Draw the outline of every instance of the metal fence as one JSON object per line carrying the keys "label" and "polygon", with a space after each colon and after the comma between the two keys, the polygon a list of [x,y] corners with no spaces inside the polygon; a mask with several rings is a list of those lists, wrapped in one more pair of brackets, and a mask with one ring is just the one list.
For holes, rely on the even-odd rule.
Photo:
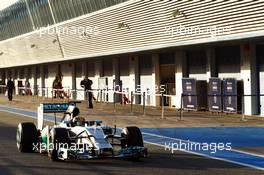
{"label": "metal fence", "polygon": [[[241,119],[244,120],[245,114],[245,110],[246,100],[248,97],[255,98],[256,108],[259,108],[261,107],[260,103],[261,99],[264,95],[264,94],[198,94],[200,95],[194,94],[181,94],[181,99],[180,116],[180,120],[183,116],[183,112],[186,111],[199,111],[199,104],[197,104],[197,108],[194,109],[186,107],[186,98],[190,98],[195,97],[195,98],[204,97],[207,101],[206,105],[204,109],[201,110],[206,111],[207,111],[219,113],[236,114],[241,114]],[[210,108],[210,100],[215,99],[217,98],[219,103],[215,103],[219,106],[219,109],[217,110]],[[257,109],[260,111],[257,111],[259,114],[261,109]],[[228,108],[232,108],[229,111]],[[197,99],[194,100],[198,101]],[[247,99],[250,100],[252,99]]]}
{"label": "metal fence", "polygon": [[[221,109],[213,111],[209,110],[208,102],[205,111],[217,112],[222,113],[222,112],[229,113],[233,112],[223,111],[223,102],[225,98],[235,97],[241,99],[241,101],[237,101],[241,107],[235,111],[242,114],[242,118],[244,118],[245,110],[245,98],[250,97],[254,97],[258,98],[264,96],[264,94],[234,94],[228,95],[220,94],[222,95],[211,94],[202,94],[198,95],[194,94],[181,94],[181,96],[172,95],[164,94],[165,93],[157,94],[150,94],[146,92],[138,92],[130,91],[127,89],[123,91],[116,91],[112,89],[96,89],[84,91],[83,89],[71,89],[67,87],[62,89],[56,89],[49,87],[37,87],[33,88],[29,87],[18,87],[16,94],[22,96],[30,96],[35,99],[41,99],[45,98],[53,100],[57,99],[65,101],[74,100],[88,100],[88,94],[89,92],[93,93],[93,100],[99,103],[107,104],[108,103],[113,105],[112,109],[114,113],[121,109],[116,106],[126,106],[126,108],[132,115],[137,109],[137,113],[141,113],[142,115],[146,115],[148,106],[146,104],[146,100],[147,96],[151,96],[155,98],[160,96],[160,105],[159,109],[161,118],[164,119],[166,115],[165,113],[167,108],[174,109],[179,111],[179,120],[182,120],[185,111],[197,111],[200,109],[190,109],[186,108],[186,99],[194,97],[198,98],[202,96],[206,98],[207,100],[211,98],[219,97],[220,101]],[[181,103],[179,109],[167,107],[164,102],[165,98],[181,98]],[[6,85],[0,85],[0,94],[6,94]],[[141,102],[136,104],[136,98],[139,98]],[[158,108],[153,108],[156,110]]]}

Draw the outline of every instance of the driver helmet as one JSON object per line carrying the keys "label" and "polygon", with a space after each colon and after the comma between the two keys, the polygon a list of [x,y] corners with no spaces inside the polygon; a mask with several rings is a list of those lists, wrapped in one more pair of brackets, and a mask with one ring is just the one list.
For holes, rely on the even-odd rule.
{"label": "driver helmet", "polygon": [[80,113],[80,112],[79,108],[75,107],[77,106],[71,105],[70,105],[66,111],[66,113],[70,115],[72,120],[73,118],[77,117]]}
{"label": "driver helmet", "polygon": [[74,123],[78,126],[84,126],[85,124],[85,118],[83,117],[77,116],[79,117],[75,117],[73,120]]}
{"label": "driver helmet", "polygon": [[80,114],[80,112],[79,108],[75,107],[72,112],[72,117],[74,118]]}

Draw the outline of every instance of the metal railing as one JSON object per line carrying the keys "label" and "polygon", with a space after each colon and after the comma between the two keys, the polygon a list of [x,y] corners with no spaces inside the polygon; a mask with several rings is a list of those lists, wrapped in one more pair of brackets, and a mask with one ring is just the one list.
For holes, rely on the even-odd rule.
{"label": "metal railing", "polygon": [[[232,94],[227,95],[221,94],[222,95],[212,94],[181,94],[181,96],[171,95],[166,94],[162,93],[158,94],[150,94],[146,92],[138,92],[130,91],[127,89],[123,91],[116,91],[112,89],[96,89],[84,91],[84,89],[69,89],[71,88],[56,89],[49,87],[37,87],[33,88],[29,87],[19,87],[17,94],[25,96],[31,96],[35,99],[41,99],[46,98],[54,100],[55,98],[55,92],[56,94],[56,98],[67,101],[72,100],[88,100],[88,93],[92,91],[94,100],[98,103],[113,103],[113,112],[117,112],[118,108],[117,107],[118,103],[122,106],[128,106],[128,110],[132,115],[136,110],[141,109],[138,112],[142,113],[143,116],[147,114],[147,109],[148,105],[146,103],[147,96],[151,96],[153,98],[160,97],[160,113],[161,119],[165,118],[166,111],[165,98],[180,98],[180,108],[178,109],[179,113],[179,120],[183,120],[182,119],[184,115],[184,111],[189,111],[190,109],[185,108],[184,102],[184,98],[204,96],[208,99],[212,97],[221,97],[221,110],[215,112],[222,112],[229,113],[223,110],[223,99],[226,97],[240,97],[242,101],[239,101],[241,108],[242,119],[244,119],[245,113],[245,98],[250,97],[260,97],[264,96],[264,94]],[[0,85],[0,94],[6,94],[6,85]],[[206,109],[208,112],[208,103]],[[135,99],[139,99],[140,103]],[[169,108],[172,109],[177,109],[175,108]],[[137,108],[134,107],[137,105]]]}
{"label": "metal railing", "polygon": [[[55,89],[51,87],[18,87],[17,90],[19,91],[14,94],[21,96],[28,96],[32,97],[35,101],[39,99],[39,100],[43,100],[45,98],[53,100],[56,99],[69,101],[70,100],[79,100],[79,99],[88,101],[88,93],[91,92],[93,93],[93,97],[97,103],[113,103],[113,111],[117,113],[117,104],[120,104],[121,106],[130,105],[129,110],[132,115],[135,110],[135,105],[141,105],[141,112],[143,116],[146,115],[146,111],[147,107],[146,102],[148,96],[155,96],[153,97],[160,96],[161,98],[161,118],[164,119],[164,112],[165,108],[164,101],[164,97],[172,97],[172,95],[160,94],[149,94],[146,92],[138,92],[130,91],[126,89],[122,91],[116,91],[112,89],[96,89],[84,91],[84,89],[71,89],[69,88]],[[2,88],[3,94],[6,92],[6,85],[0,85],[0,93]],[[142,103],[136,103],[136,98],[138,97]]]}
{"label": "metal railing", "polygon": [[[256,100],[257,103],[261,103],[260,102],[260,98],[264,96],[264,94],[181,94],[181,100],[180,115],[180,119],[182,119],[184,110],[185,111],[189,111],[194,109],[189,109],[185,107],[184,100],[184,98],[188,97],[206,97],[207,102],[206,104],[206,108],[203,110],[207,111],[220,113],[235,114],[241,114],[241,120],[244,120],[245,116],[245,102],[246,102],[245,98],[250,97],[254,97],[259,98],[259,100]],[[209,100],[210,98],[214,98],[216,97],[220,98],[219,104],[219,110],[211,110],[209,104]],[[231,102],[227,102],[230,103],[230,104],[226,104],[225,100],[226,100],[230,101],[232,97],[235,97],[235,102],[231,104]],[[229,105],[233,106],[234,108],[234,110],[227,110],[224,108],[229,106]],[[259,104],[260,105],[255,108],[260,108],[261,105]],[[200,110],[198,108],[194,110]]]}

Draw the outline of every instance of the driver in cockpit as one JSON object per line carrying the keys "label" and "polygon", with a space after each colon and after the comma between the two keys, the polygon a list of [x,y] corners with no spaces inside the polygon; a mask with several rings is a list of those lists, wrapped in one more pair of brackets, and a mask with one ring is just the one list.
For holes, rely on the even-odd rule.
{"label": "driver in cockpit", "polygon": [[73,120],[73,124],[74,122],[75,126],[85,126],[85,118],[80,116],[75,117]]}
{"label": "driver in cockpit", "polygon": [[85,118],[80,116],[79,117],[80,111],[76,106],[70,105],[65,113],[63,119],[61,120],[64,120],[70,123],[72,123],[76,126],[84,126],[85,124]]}

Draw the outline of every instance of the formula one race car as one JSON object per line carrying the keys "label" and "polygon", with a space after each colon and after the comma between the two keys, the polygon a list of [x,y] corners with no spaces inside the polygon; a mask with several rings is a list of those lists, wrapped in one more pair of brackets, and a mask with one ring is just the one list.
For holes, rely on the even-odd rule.
{"label": "formula one race car", "polygon": [[[118,158],[139,159],[147,156],[147,150],[144,146],[141,132],[138,127],[133,126],[122,129],[119,129],[115,127],[103,126],[102,121],[87,121],[82,117],[79,116],[79,109],[76,107],[76,103],[63,103],[59,104],[41,104],[38,110],[38,130],[34,123],[19,123],[17,130],[17,147],[20,152],[33,152],[48,153],[49,157],[53,160],[85,159],[106,158]],[[47,126],[43,128],[43,113],[64,113],[60,123],[61,124],[56,124],[56,114],[55,117],[55,126]]]}

